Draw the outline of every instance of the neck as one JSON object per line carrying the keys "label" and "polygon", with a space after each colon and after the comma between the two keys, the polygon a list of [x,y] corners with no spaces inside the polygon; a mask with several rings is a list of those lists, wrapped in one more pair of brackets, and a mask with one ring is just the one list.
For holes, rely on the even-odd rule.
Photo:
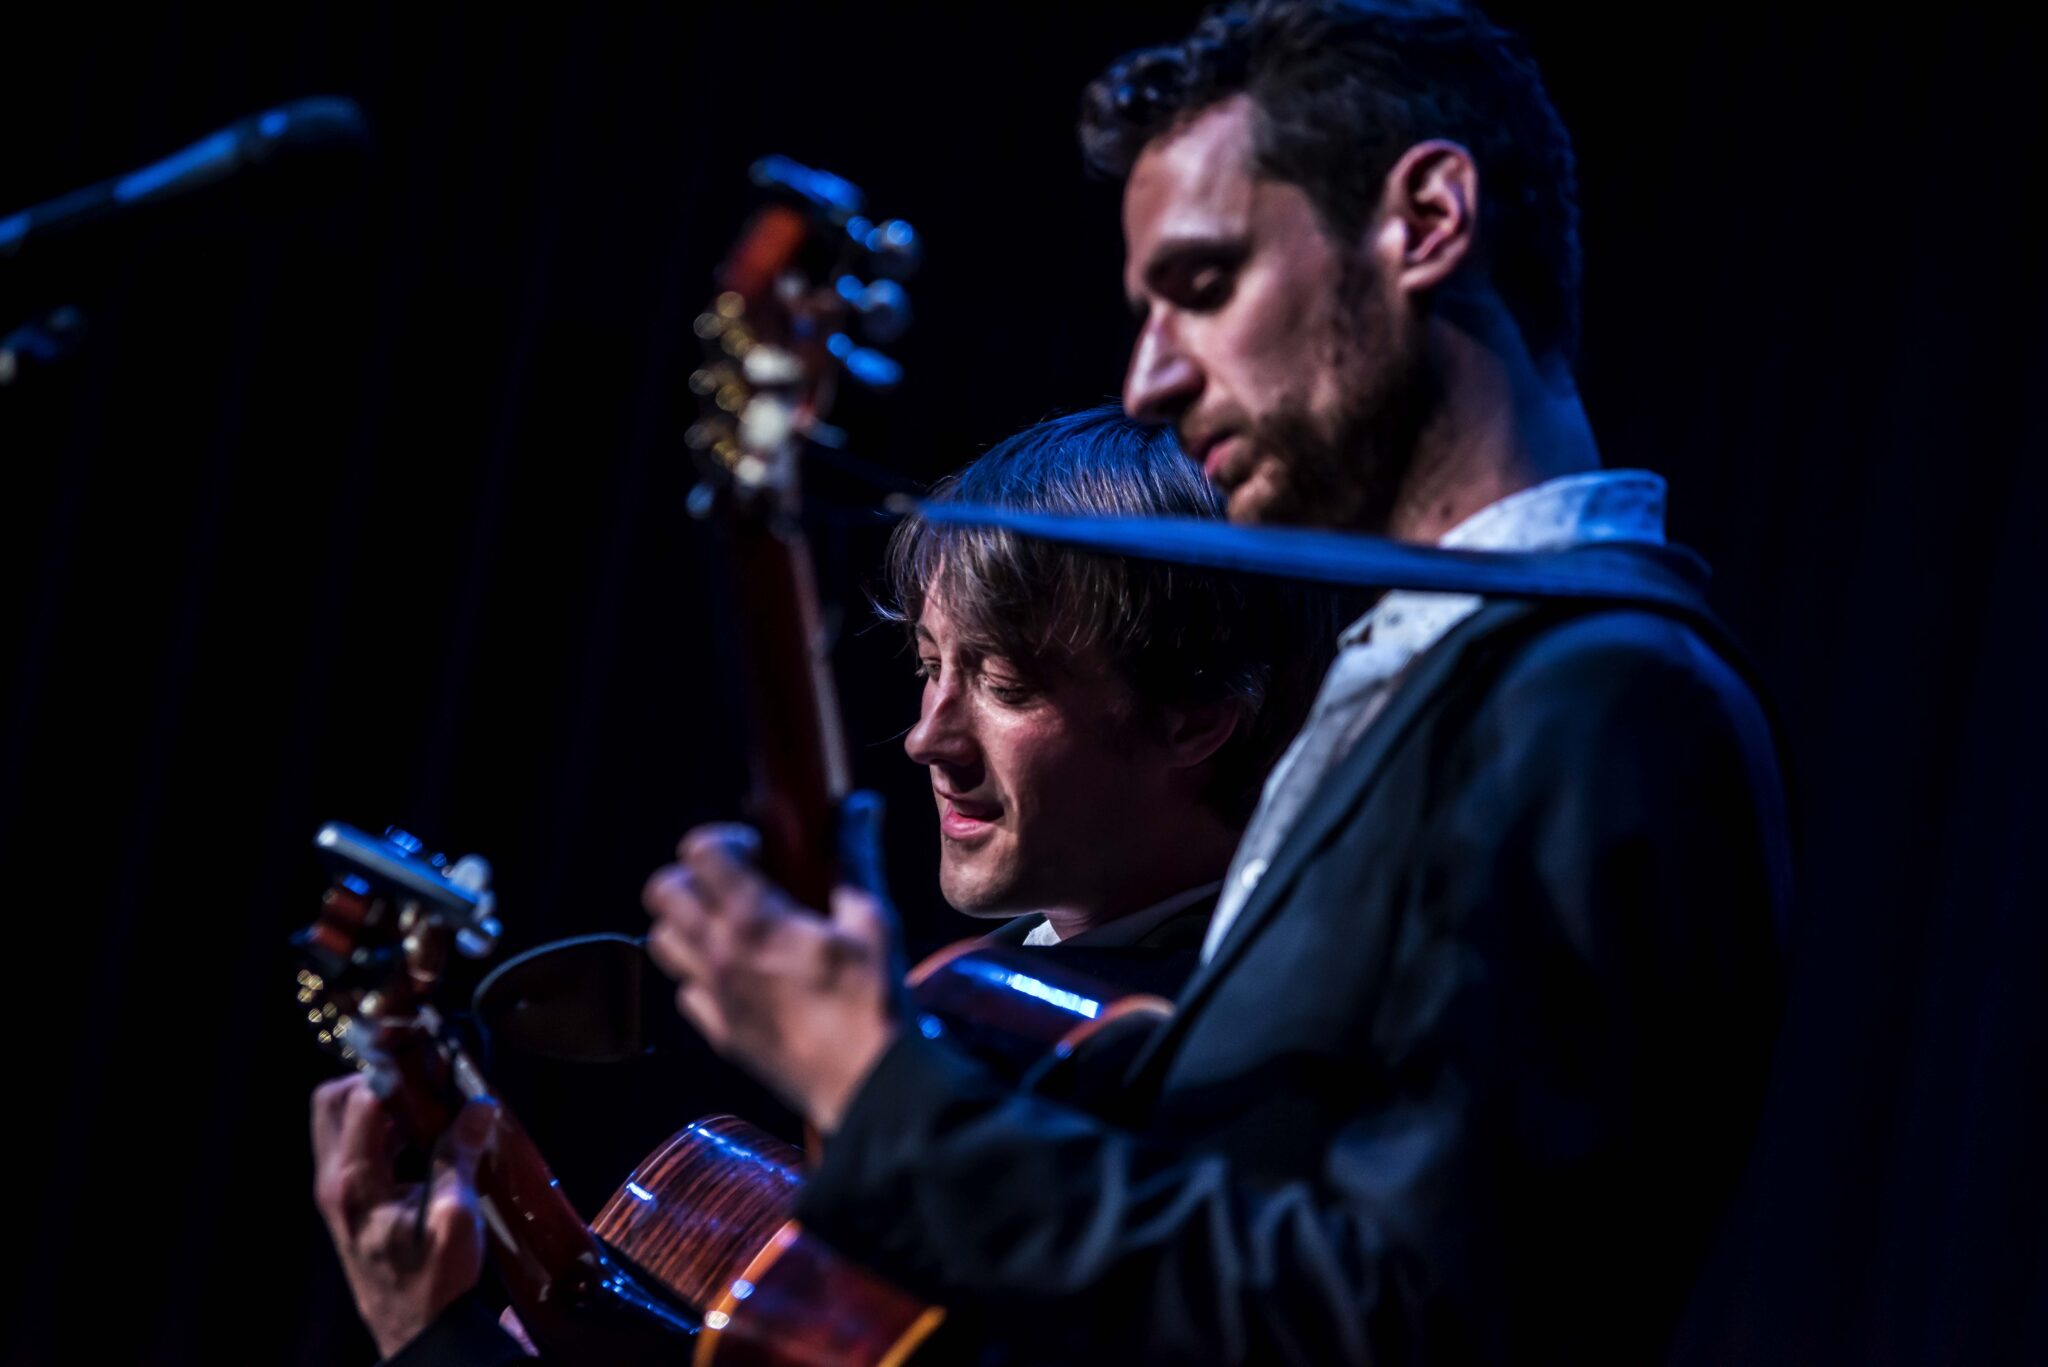
{"label": "neck", "polygon": [[1173,825],[1162,847],[1149,859],[1128,859],[1126,850],[1117,852],[1123,861],[1112,865],[1120,876],[1101,894],[1041,908],[1048,922],[1063,941],[1147,909],[1174,895],[1223,878],[1240,833],[1205,808],[1193,823]]}
{"label": "neck", "polygon": [[1558,476],[1599,468],[1598,448],[1568,366],[1558,357],[1541,363],[1531,357],[1506,310],[1489,297],[1461,309],[1443,309],[1427,323],[1426,364],[1433,368],[1440,402],[1418,434],[1413,457],[1388,519],[1389,536],[1429,545],[1481,509],[1509,495]]}

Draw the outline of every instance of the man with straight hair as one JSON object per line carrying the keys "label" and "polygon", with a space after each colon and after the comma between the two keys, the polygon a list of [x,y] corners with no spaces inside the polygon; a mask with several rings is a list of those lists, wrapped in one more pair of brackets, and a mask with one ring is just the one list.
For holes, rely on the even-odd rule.
{"label": "man with straight hair", "polygon": [[[914,514],[899,525],[888,547],[881,613],[906,627],[924,685],[919,721],[905,739],[909,757],[929,768],[940,820],[940,889],[952,907],[974,917],[1012,917],[991,938],[1059,949],[1059,957],[1128,985],[1172,992],[1193,966],[1228,862],[1271,764],[1299,721],[1328,649],[1305,630],[1315,599],[1254,580],[1072,550],[998,529],[934,526]],[[1137,425],[1113,407],[1048,419],[1006,440],[934,489],[930,499],[1063,515],[1220,517],[1223,499],[1181,453],[1170,431]]]}
{"label": "man with straight hair", "polygon": [[[1172,994],[1194,967],[1223,873],[1273,760],[1300,720],[1328,649],[1308,629],[1322,614],[1319,597],[1229,576],[1075,551],[999,531],[933,526],[912,515],[891,535],[878,610],[905,628],[923,685],[919,719],[904,741],[909,757],[929,769],[941,836],[939,882],[947,902],[968,916],[1005,920],[989,935],[1131,990]],[[361,1077],[325,1084],[314,1100],[317,1194],[353,1289],[380,1348],[410,1364],[509,1360],[521,1351],[472,1297],[447,1313],[481,1273],[460,1168],[472,1155],[459,1128],[449,1148],[455,1170],[442,1178],[417,1246],[411,1241],[417,1205],[393,1176],[384,1141],[391,1128]],[[1104,407],[1047,419],[1003,441],[932,490],[931,501],[990,503],[1038,513],[1221,518],[1223,498],[1183,456],[1172,433]]]}

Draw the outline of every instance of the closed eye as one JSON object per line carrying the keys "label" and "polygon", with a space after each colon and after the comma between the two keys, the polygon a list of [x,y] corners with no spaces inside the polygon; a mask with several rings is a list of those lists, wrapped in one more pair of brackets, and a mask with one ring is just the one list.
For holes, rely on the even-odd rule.
{"label": "closed eye", "polygon": [[980,677],[981,685],[988,695],[1004,706],[1017,707],[1026,705],[1038,697],[1041,690],[1028,681],[1002,672],[992,672],[984,667]]}
{"label": "closed eye", "polygon": [[1154,256],[1144,275],[1149,292],[1171,304],[1192,311],[1210,311],[1228,302],[1247,254],[1247,244],[1235,239],[1192,239],[1163,246]]}
{"label": "closed eye", "polygon": [[1235,267],[1217,263],[1210,263],[1200,267],[1189,276],[1181,298],[1183,306],[1194,311],[1212,311],[1226,303],[1234,289]]}

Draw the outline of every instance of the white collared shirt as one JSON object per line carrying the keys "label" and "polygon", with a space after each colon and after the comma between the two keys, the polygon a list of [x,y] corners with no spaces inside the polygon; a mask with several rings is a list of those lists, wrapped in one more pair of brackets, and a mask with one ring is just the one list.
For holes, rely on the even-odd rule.
{"label": "white collared shirt", "polygon": [[[1148,933],[1197,902],[1216,894],[1221,883],[1212,881],[1183,891],[1126,916],[1118,918],[1075,938],[1084,939],[1093,947],[1122,947],[1131,945]],[[1062,943],[1061,938],[1048,918],[1031,929],[1022,941],[1023,945],[1043,947]]]}
{"label": "white collared shirt", "polygon": [[[1304,726],[1267,779],[1258,807],[1236,852],[1203,945],[1202,960],[1211,959],[1308,800],[1383,709],[1405,667],[1480,608],[1483,599],[1473,595],[1392,590],[1340,635],[1340,648]],[[1596,542],[1663,543],[1666,488],[1662,477],[1642,470],[1599,470],[1557,478],[1519,491],[1476,512],[1445,534],[1438,544],[1448,548],[1526,552],[1560,550]]]}

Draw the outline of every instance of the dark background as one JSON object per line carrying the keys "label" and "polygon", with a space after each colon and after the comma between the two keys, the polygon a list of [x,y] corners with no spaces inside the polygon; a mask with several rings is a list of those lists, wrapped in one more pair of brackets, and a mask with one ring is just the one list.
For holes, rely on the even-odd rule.
{"label": "dark background", "polygon": [[[444,847],[490,855],[514,949],[572,931],[639,927],[638,886],[689,824],[734,811],[742,777],[699,531],[686,520],[689,323],[744,208],[748,160],[776,149],[848,174],[929,238],[901,394],[840,408],[865,458],[926,480],[1036,417],[1114,395],[1126,345],[1114,189],[1083,182],[1069,129],[1079,85],[1116,51],[1184,28],[1183,4],[1068,14],[1043,5],[614,5],[543,16],[328,0],[256,10],[76,11],[56,27],[13,23],[0,54],[0,212],[142,164],[250,111],[314,92],[357,98],[376,126],[376,164],[329,195],[225,193],[71,263],[0,265],[0,331],[50,302],[83,307],[93,341],[60,371],[2,391],[0,864],[7,876],[13,1229],[6,1362],[366,1361],[309,1196],[305,1095],[328,1070],[294,1020],[287,933],[310,919],[321,883],[308,840],[322,819],[402,823]],[[2042,1085],[2048,931],[2032,841],[2047,753],[2038,692],[2048,420],[2038,39],[1971,5],[1798,17],[1639,6],[1632,17],[1513,4],[1580,144],[1589,266],[1584,391],[1608,459],[1670,476],[1673,531],[1718,565],[1718,604],[1752,644],[1783,712],[1799,783],[1804,899],[1790,936],[1792,991],[1772,1105],[1745,1196],[1685,1337],[1695,1360],[1907,1363],[2048,1360]],[[744,1092],[701,1060],[681,1074],[530,1078],[522,1098],[578,1199],[596,1202],[668,1128]],[[968,929],[935,902],[927,799],[897,740],[915,712],[909,664],[889,631],[847,629],[838,652],[858,779],[891,795],[896,886],[920,943]],[[822,529],[821,574],[857,628],[879,532],[847,518]]]}

